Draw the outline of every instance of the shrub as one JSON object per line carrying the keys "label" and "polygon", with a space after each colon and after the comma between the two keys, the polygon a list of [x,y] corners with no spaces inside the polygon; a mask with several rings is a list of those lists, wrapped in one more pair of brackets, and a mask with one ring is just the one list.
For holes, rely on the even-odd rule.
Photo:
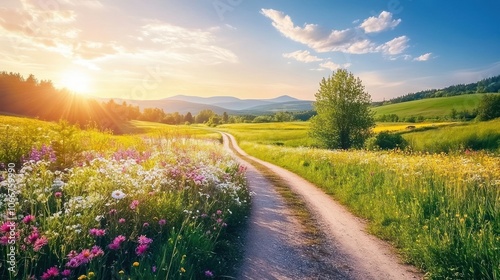
{"label": "shrub", "polygon": [[382,131],[374,137],[369,139],[366,144],[366,148],[370,150],[375,150],[380,149],[385,150],[398,149],[404,149],[407,145],[407,141],[399,134],[390,133],[389,131]]}

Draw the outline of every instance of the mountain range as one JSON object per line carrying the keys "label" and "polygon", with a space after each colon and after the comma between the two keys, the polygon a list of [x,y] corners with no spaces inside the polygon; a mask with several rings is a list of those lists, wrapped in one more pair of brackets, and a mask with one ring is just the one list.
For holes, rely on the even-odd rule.
{"label": "mountain range", "polygon": [[[200,97],[195,96],[178,95],[158,100],[142,100],[120,99],[112,99],[118,103],[126,102],[131,105],[138,106],[141,110],[147,108],[156,108],[163,109],[166,113],[177,112],[184,114],[190,112],[194,115],[198,114],[201,110],[208,109],[213,111],[218,114],[226,113],[235,115],[254,114],[268,114],[280,111],[287,111],[291,112],[300,111],[312,110],[312,101],[302,100],[285,95],[270,99],[240,99],[235,97],[227,96]],[[100,100],[110,100],[108,98]]]}

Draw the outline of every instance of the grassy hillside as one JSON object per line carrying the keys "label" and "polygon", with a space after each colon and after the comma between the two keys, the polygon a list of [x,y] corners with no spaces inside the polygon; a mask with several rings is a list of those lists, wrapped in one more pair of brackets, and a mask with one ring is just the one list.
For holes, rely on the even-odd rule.
{"label": "grassy hillside", "polygon": [[457,123],[442,127],[433,127],[429,130],[415,131],[404,133],[403,137],[407,140],[414,151],[429,152],[434,153],[456,151],[460,151],[465,149],[476,150],[488,150],[492,152],[500,152],[500,119],[496,119],[488,122],[468,123]]}
{"label": "grassy hillside", "polygon": [[448,97],[433,98],[386,105],[373,108],[377,116],[395,114],[402,118],[412,116],[422,116],[426,118],[433,118],[449,116],[453,108],[459,111],[468,110],[470,111],[477,107],[481,99],[484,94],[471,94],[469,95],[464,95]]}

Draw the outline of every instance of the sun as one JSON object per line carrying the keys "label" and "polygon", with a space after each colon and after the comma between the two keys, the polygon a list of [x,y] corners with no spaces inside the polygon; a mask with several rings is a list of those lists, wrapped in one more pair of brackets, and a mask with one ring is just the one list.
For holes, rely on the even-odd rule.
{"label": "sun", "polygon": [[89,77],[84,73],[77,71],[69,71],[63,73],[61,79],[61,85],[69,90],[79,94],[89,94],[91,90],[91,81]]}

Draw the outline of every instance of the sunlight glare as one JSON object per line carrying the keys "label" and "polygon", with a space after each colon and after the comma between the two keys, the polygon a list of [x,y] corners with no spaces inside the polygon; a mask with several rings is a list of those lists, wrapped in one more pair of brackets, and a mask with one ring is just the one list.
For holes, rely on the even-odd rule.
{"label": "sunlight glare", "polygon": [[81,72],[74,71],[71,71],[63,73],[61,81],[63,87],[67,88],[69,90],[79,94],[88,94],[91,90],[90,86],[91,82],[89,77],[85,74]]}

